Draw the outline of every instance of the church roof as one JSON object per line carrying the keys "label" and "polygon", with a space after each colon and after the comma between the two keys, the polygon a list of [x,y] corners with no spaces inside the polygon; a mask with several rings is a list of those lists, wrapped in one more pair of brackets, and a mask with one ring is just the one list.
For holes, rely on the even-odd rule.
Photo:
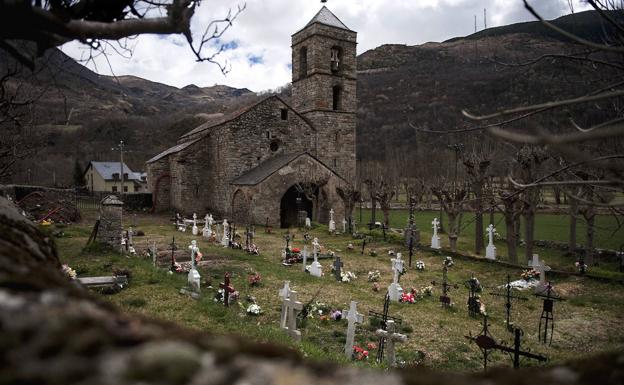
{"label": "church roof", "polygon": [[318,23],[346,30],[351,30],[343,23],[324,5],[321,9],[312,19],[306,26],[306,27],[314,23]]}
{"label": "church roof", "polygon": [[150,159],[145,163],[152,163],[157,161],[167,156],[178,152],[185,149],[186,148],[198,141],[201,138],[197,138],[197,139],[185,142],[172,147],[164,151]]}
{"label": "church roof", "polygon": [[285,166],[301,156],[307,155],[329,170],[341,179],[342,179],[335,171],[328,167],[319,160],[307,152],[301,152],[299,153],[285,154],[277,156],[267,160],[243,174],[233,180],[230,184],[237,185],[256,185],[263,181]]}

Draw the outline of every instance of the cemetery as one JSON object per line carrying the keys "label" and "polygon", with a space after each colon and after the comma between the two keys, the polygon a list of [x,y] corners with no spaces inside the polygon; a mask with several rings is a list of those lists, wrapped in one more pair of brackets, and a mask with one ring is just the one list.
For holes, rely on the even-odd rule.
{"label": "cemetery", "polygon": [[[624,103],[624,85],[618,71],[624,71],[624,2],[579,0],[493,2],[445,1],[287,1],[212,2],[200,8],[201,0],[47,1],[0,1],[0,290],[0,385],[37,384],[47,385],[348,384],[368,385],[501,384],[618,385],[624,383]],[[105,61],[111,73],[96,68]]]}
{"label": "cemetery", "polygon": [[[76,271],[78,278],[110,275],[113,270],[131,271],[128,286],[112,295],[97,294],[129,313],[136,313],[174,322],[187,328],[219,334],[235,334],[254,340],[288,345],[312,360],[329,360],[346,364],[375,367],[424,367],[447,370],[480,371],[484,365],[483,350],[465,336],[476,337],[487,319],[487,333],[506,349],[521,335],[521,351],[530,352],[514,361],[498,349],[488,347],[487,368],[500,367],[552,365],[577,358],[580,351],[589,354],[621,349],[624,339],[618,328],[624,308],[623,274],[613,273],[615,277],[578,274],[543,255],[552,255],[545,249],[536,249],[536,260],[525,266],[511,266],[500,253],[494,262],[485,256],[449,252],[447,247],[431,248],[428,241],[434,230],[421,230],[421,238],[427,242],[413,246],[412,267],[403,256],[410,253],[402,237],[384,237],[365,227],[357,228],[357,236],[329,231],[329,225],[314,223],[308,228],[275,229],[269,234],[260,226],[249,227],[215,219],[211,230],[217,233],[217,238],[180,230],[177,222],[163,215],[129,214],[123,218],[146,235],[132,238],[135,255],[107,248],[84,247],[96,212],[83,214],[83,222],[64,228],[66,236],[56,240],[61,261]],[[250,236],[259,254],[228,246],[222,239],[240,240]],[[284,264],[284,249],[305,254],[304,262]],[[539,272],[523,290],[518,290],[514,284],[533,270]],[[526,355],[541,359],[523,359]],[[351,279],[342,279],[349,272]]]}

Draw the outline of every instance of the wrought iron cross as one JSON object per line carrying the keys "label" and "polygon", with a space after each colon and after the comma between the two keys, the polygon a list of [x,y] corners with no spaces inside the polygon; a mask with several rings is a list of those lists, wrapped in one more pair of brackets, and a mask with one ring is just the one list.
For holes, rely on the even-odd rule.
{"label": "wrought iron cross", "polygon": [[508,331],[513,332],[513,326],[511,321],[511,317],[512,299],[522,300],[525,301],[529,299],[523,296],[515,295],[511,293],[512,288],[511,286],[510,275],[507,275],[507,280],[506,289],[505,293],[489,293],[494,296],[505,297],[506,299],[505,307],[506,309],[506,319],[505,323]]}
{"label": "wrought iron cross", "polygon": [[290,247],[289,247],[291,239],[292,239],[290,233],[288,233],[284,236],[285,242],[286,240],[286,245],[285,250],[287,250],[288,251]]}
{"label": "wrought iron cross", "polygon": [[[402,323],[402,319],[397,317],[391,316],[387,313],[389,313],[390,298],[388,293],[386,293],[384,303],[383,312],[381,313],[373,311],[369,311],[369,317],[376,318],[381,320],[380,325],[380,329],[387,330],[387,321],[392,320],[396,325],[400,325]],[[382,336],[379,341],[377,354],[376,359],[379,363],[383,360],[384,350],[384,344],[385,340]]]}
{"label": "wrought iron cross", "polygon": [[171,247],[171,265],[170,269],[171,271],[175,271],[176,270],[175,266],[176,262],[175,257],[175,251],[176,247],[175,242],[175,237],[172,237],[172,241],[170,245]]}
{"label": "wrought iron cross", "polygon": [[469,280],[463,284],[469,289],[469,296],[467,301],[468,309],[469,316],[474,317],[480,314],[480,306],[477,295],[478,284],[477,286],[478,281],[476,279],[473,274]]}
{"label": "wrought iron cross", "polygon": [[[459,287],[455,284],[450,284],[448,281],[448,268],[445,264],[443,267],[442,288],[442,294],[439,299],[439,300],[443,307],[449,307],[451,304],[451,299],[448,295],[450,289]],[[432,285],[436,285],[436,281],[432,281]]]}
{"label": "wrought iron cross", "polygon": [[225,273],[224,278],[224,282],[219,284],[219,287],[224,290],[224,304],[226,307],[229,306],[229,296],[231,292],[232,294],[235,290],[231,285],[230,281],[231,273]]}
{"label": "wrought iron cross", "polygon": [[412,263],[413,252],[414,244],[414,223],[415,197],[410,194],[409,201],[409,223],[408,228],[409,236],[408,242],[409,256],[409,260],[408,265],[411,269]]}
{"label": "wrought iron cross", "polygon": [[343,265],[343,264],[339,256],[335,259],[333,266],[334,268],[334,274],[337,281],[341,281],[342,280],[341,273],[341,268]]}
{"label": "wrought iron cross", "polygon": [[471,335],[464,337],[476,343],[483,354],[483,363],[484,371],[488,370],[487,369],[488,356],[491,350],[498,350],[509,354],[513,361],[513,368],[518,369],[520,365],[520,357],[524,357],[537,360],[541,362],[547,361],[547,357],[526,351],[520,351],[522,331],[519,327],[514,329],[514,346],[512,347],[506,346],[497,342],[490,333],[488,329],[488,319],[486,315],[484,317],[483,328],[480,333],[480,334],[475,337]]}
{"label": "wrought iron cross", "polygon": [[[565,301],[563,298],[553,294],[553,287],[549,281],[543,292],[534,294],[535,296],[543,298],[543,309],[540,318],[538,329],[538,337],[541,342],[545,344],[548,342],[549,346],[552,342],[552,337],[554,330],[554,317],[553,313],[555,301]],[[550,325],[550,340],[548,340],[548,333],[549,323]],[[542,323],[544,323],[544,329],[542,334]]]}

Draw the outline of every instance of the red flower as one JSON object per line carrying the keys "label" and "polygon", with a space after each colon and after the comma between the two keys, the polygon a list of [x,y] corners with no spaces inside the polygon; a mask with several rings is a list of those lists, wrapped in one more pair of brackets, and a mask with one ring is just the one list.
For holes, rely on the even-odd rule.
{"label": "red flower", "polygon": [[370,341],[367,345],[368,350],[373,350],[377,349],[377,345],[375,343],[371,342]]}
{"label": "red flower", "polygon": [[298,248],[293,248],[290,250],[294,253],[299,253],[301,250]]}

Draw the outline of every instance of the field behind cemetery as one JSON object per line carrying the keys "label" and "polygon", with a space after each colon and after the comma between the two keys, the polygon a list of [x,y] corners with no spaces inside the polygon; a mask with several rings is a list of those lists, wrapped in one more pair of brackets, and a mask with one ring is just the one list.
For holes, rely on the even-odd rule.
{"label": "field behind cemetery", "polygon": [[[357,279],[349,283],[337,283],[330,270],[330,261],[322,260],[325,276],[318,279],[303,273],[300,265],[286,267],[281,264],[281,250],[284,246],[283,229],[268,235],[258,227],[256,241],[260,249],[260,256],[249,255],[239,250],[228,250],[187,233],[176,232],[165,216],[127,215],[124,219],[146,234],[134,239],[138,252],[142,256],[149,242],[156,241],[160,251],[169,248],[173,235],[179,248],[186,250],[192,239],[197,239],[206,263],[199,268],[202,276],[202,299],[194,300],[177,292],[186,284],[186,275],[167,275],[168,259],[163,259],[158,269],[154,269],[148,256],[126,257],[101,248],[83,249],[93,224],[94,215],[86,215],[83,222],[63,229],[65,236],[56,239],[61,261],[76,269],[79,276],[110,275],[114,268],[128,268],[132,274],[130,286],[117,294],[104,296],[105,299],[127,311],[174,322],[187,327],[213,333],[232,333],[265,342],[287,344],[309,359],[347,362],[342,353],[347,321],[322,321],[317,311],[300,324],[304,341],[298,347],[279,328],[280,302],[277,293],[287,279],[304,304],[312,300],[324,303],[326,309],[346,309],[351,300],[358,300],[358,311],[365,315],[365,322],[357,328],[356,340],[360,347],[377,340],[367,312],[382,310],[385,289],[392,280],[389,249],[408,254],[400,241],[385,242],[379,237],[366,247],[365,255],[360,254],[361,241],[345,236],[328,236],[326,226],[318,226],[311,232],[327,250],[333,250],[343,258],[344,269],[356,273]],[[481,319],[468,317],[466,306],[468,291],[463,284],[473,273],[484,286],[482,300],[490,317],[490,332],[498,340],[510,343],[513,335],[504,328],[504,299],[489,294],[505,281],[508,274],[519,280],[522,270],[468,258],[455,257],[455,265],[449,270],[449,280],[459,285],[449,293],[455,305],[449,309],[442,308],[438,301],[444,252],[437,254],[419,251],[415,257],[427,265],[424,271],[409,269],[401,279],[402,287],[419,289],[436,281],[432,296],[426,296],[413,304],[390,304],[390,314],[403,319],[401,329],[408,337],[408,342],[398,347],[398,356],[407,364],[447,370],[480,370],[483,358],[476,345],[469,342],[464,336],[479,333]],[[624,296],[623,275],[609,270],[616,281],[607,281],[577,276],[552,275],[556,291],[567,300],[555,304],[555,331],[551,347],[538,343],[537,331],[542,301],[525,291],[528,300],[514,303],[512,319],[524,330],[523,348],[549,357],[551,364],[602,351],[624,349]],[[214,301],[215,290],[206,287],[217,287],[225,272],[233,272],[233,285],[240,293],[240,303],[228,308]],[[561,270],[571,261],[557,255],[557,251],[537,249],[549,265]],[[424,243],[428,243],[430,222],[435,213],[419,213],[418,220]],[[264,312],[258,316],[246,316],[247,296],[253,296]],[[381,275],[379,292],[373,291],[366,273],[378,269]],[[511,362],[506,355],[494,352],[490,366],[510,366]],[[263,276],[260,286],[251,288],[246,280],[253,271]],[[393,214],[392,226],[404,226],[406,218]],[[295,230],[294,247],[303,247],[302,232]],[[356,365],[375,366],[373,349],[369,359]],[[463,238],[459,248],[469,252],[470,238]],[[555,219],[539,216],[537,235],[541,225]],[[348,243],[354,243],[355,251],[345,250]],[[377,257],[368,255],[371,248],[377,251]],[[523,360],[522,366],[538,364]],[[502,250],[502,240],[496,245]]]}

